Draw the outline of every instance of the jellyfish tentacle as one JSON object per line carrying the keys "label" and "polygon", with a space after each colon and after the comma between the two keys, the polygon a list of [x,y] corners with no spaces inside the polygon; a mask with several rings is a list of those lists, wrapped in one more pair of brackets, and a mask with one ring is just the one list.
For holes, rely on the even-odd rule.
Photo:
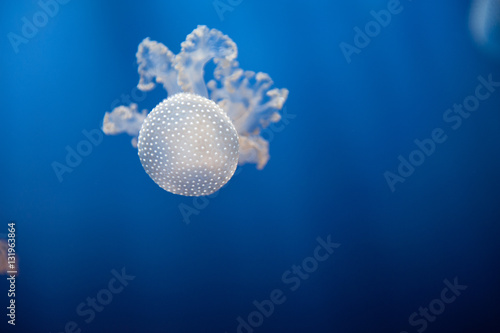
{"label": "jellyfish tentacle", "polygon": [[260,135],[261,131],[266,128],[272,123],[278,122],[281,118],[279,111],[283,106],[288,96],[288,89],[271,88],[274,83],[268,74],[261,72],[245,71],[240,68],[238,62],[234,61],[220,61],[214,72],[214,78],[207,85],[211,92],[211,99],[217,102],[228,114],[239,134],[240,154],[239,164],[256,163],[258,169],[262,169],[269,159],[269,142]]}
{"label": "jellyfish tentacle", "polygon": [[239,136],[239,155],[238,164],[241,165],[248,163],[257,163],[257,169],[262,170],[267,163],[270,157],[269,152],[269,142],[260,136],[258,135],[250,135],[246,136]]}
{"label": "jellyfish tentacle", "polygon": [[205,26],[198,26],[192,33],[188,35],[185,41],[181,43],[181,51],[175,58],[175,69],[179,72],[178,80],[179,84],[184,92],[191,92],[202,96],[208,98],[208,93],[204,78],[204,67],[207,62],[213,59],[216,64],[222,60],[226,60],[231,61],[237,57],[237,46],[229,37],[218,30],[214,29],[209,29]]}
{"label": "jellyfish tentacle", "polygon": [[151,41],[148,36],[140,44],[136,56],[138,65],[138,72],[140,76],[140,79],[137,87],[143,91],[151,91],[155,86],[155,81],[162,84],[169,96],[171,96],[182,91],[177,82],[178,77],[178,73],[174,66],[174,54],[163,44],[155,41]]}
{"label": "jellyfish tentacle", "polygon": [[217,102],[225,104],[224,108],[235,125],[239,133],[252,133],[259,129],[267,127],[270,123],[279,121],[280,117],[278,111],[281,110],[288,96],[288,90],[284,88],[280,89],[276,88],[270,89],[274,83],[268,74],[262,72],[244,71],[238,67],[238,63],[235,61],[230,64],[220,62],[214,73],[215,80],[211,80],[207,85],[211,91],[211,99]]}
{"label": "jellyfish tentacle", "polygon": [[110,135],[116,135],[122,133],[126,133],[132,136],[132,146],[137,147],[137,139],[143,122],[147,115],[147,110],[142,110],[142,112],[138,112],[137,104],[133,103],[128,106],[120,106],[116,107],[110,112],[106,112],[104,117],[102,129],[105,134]]}

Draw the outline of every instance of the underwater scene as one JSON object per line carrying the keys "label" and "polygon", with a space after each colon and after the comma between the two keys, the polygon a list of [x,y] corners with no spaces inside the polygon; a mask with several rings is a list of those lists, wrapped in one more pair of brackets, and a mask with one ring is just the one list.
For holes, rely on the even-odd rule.
{"label": "underwater scene", "polygon": [[25,0],[0,2],[0,91],[3,108],[0,126],[3,141],[0,168],[0,332],[93,333],[219,332],[224,333],[347,333],[500,332],[500,0],[385,0],[319,1],[205,0],[165,1]]}

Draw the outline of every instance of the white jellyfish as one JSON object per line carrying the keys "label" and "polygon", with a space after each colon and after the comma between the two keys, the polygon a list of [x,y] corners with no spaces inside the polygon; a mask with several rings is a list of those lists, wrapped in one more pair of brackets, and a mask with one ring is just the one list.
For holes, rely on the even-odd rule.
{"label": "white jellyfish", "polygon": [[[143,91],[151,90],[160,83],[168,93],[168,98],[161,102],[146,116],[147,111],[138,112],[137,105],[120,106],[105,114],[103,125],[104,134],[112,135],[125,132],[132,136],[132,145],[138,148],[139,157],[146,172],[160,187],[172,193],[188,196],[208,195],[220,189],[233,175],[237,164],[255,163],[260,170],[266,165],[269,159],[269,142],[260,135],[261,131],[272,123],[280,120],[280,111],[288,96],[288,89],[269,88],[274,84],[268,74],[241,70],[237,60],[237,45],[227,36],[215,29],[209,29],[205,26],[198,26],[181,45],[181,52],[175,56],[165,45],[146,38],[140,44],[136,55],[140,77],[138,88]],[[204,77],[204,67],[211,59],[216,66],[212,80],[205,84]]]}

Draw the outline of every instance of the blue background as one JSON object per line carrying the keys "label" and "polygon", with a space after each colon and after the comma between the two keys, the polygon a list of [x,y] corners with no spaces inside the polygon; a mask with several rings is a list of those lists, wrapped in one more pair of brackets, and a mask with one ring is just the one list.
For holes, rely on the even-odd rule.
{"label": "blue background", "polygon": [[[500,81],[499,61],[481,51],[474,43],[468,28],[469,1],[400,1],[404,9],[348,64],[339,47],[340,42],[353,43],[355,26],[362,27],[371,20],[370,11],[386,9],[388,1],[281,1],[245,0],[219,17],[211,1],[72,1],[59,7],[59,12],[15,53],[7,35],[10,31],[21,35],[22,17],[30,19],[41,9],[36,1],[2,1],[0,5],[0,92],[1,96],[0,233],[6,233],[8,220],[16,220],[20,271],[16,287],[16,328],[6,326],[7,282],[0,279],[2,332],[63,332],[67,321],[75,321],[83,332],[236,332],[238,315],[245,318],[255,309],[252,301],[268,299],[272,289],[281,289],[287,298],[254,332],[418,332],[408,321],[408,316],[441,295],[444,278],[469,287],[428,326],[426,332],[499,332],[500,186],[500,91],[496,91],[455,131],[441,119],[445,111],[474,92],[479,74]],[[127,136],[108,136],[59,183],[51,163],[65,161],[67,146],[74,148],[85,138],[81,130],[99,129],[104,115],[122,94],[130,94],[138,81],[135,52],[145,36],[163,43],[176,54],[185,38],[199,23],[221,30],[237,43],[241,68],[269,73],[277,86],[291,91],[285,109],[295,117],[271,140],[269,164],[261,171],[246,164],[209,204],[164,192],[146,175]],[[439,126],[449,138],[392,193],[383,175],[385,171],[397,172],[399,154],[407,157],[415,148],[414,139],[425,139]],[[282,280],[282,273],[312,254],[319,236],[342,245],[293,292]],[[87,324],[74,309],[108,285],[113,271],[123,269],[136,278]],[[166,96],[160,87],[138,102],[140,108],[151,109]],[[185,224],[178,205],[201,208]]]}

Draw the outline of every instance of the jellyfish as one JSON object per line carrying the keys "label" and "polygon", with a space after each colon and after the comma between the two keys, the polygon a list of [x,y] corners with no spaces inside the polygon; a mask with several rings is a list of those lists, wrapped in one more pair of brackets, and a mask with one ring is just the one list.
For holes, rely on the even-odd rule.
{"label": "jellyfish", "polygon": [[[146,110],[139,111],[137,104],[123,105],[105,113],[102,130],[107,135],[126,133],[132,136],[132,146],[136,147],[142,166],[155,183],[168,192],[186,196],[202,196],[214,193],[227,183],[233,175],[237,166],[249,163],[256,164],[257,169],[262,170],[269,161],[269,142],[261,136],[262,130],[281,119],[280,112],[288,96],[288,89],[271,88],[274,83],[268,74],[240,69],[237,59],[237,46],[229,37],[218,30],[201,25],[188,35],[181,45],[181,50],[176,56],[163,44],[146,38],[140,43],[136,54],[140,79],[137,88],[143,91],[150,91],[160,84],[167,91],[167,98],[162,101],[150,112]],[[205,65],[212,60],[215,66],[212,80],[205,84]]]}
{"label": "jellyfish", "polygon": [[494,56],[500,56],[500,0],[473,0],[470,11],[469,26],[472,36],[480,48],[484,51]]}

